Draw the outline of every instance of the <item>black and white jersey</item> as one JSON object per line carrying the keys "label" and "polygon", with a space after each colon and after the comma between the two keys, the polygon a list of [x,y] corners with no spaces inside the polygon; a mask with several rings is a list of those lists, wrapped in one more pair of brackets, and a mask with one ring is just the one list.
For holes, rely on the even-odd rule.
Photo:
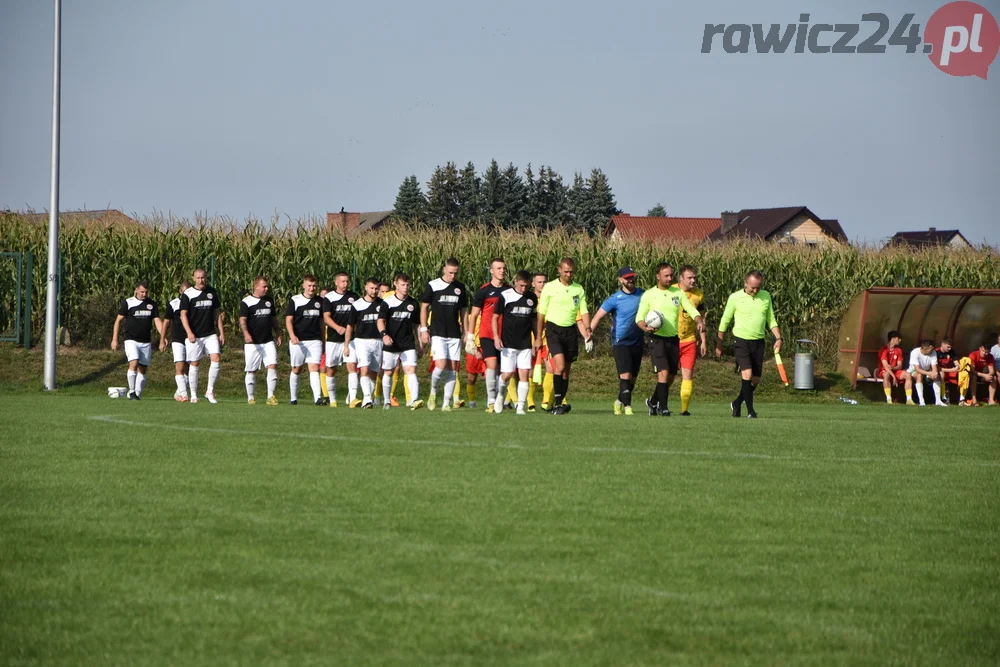
{"label": "black and white jersey", "polygon": [[285,310],[285,317],[291,316],[293,333],[302,341],[322,340],[323,324],[323,309],[322,298],[317,295],[309,298],[299,294],[290,298]]}
{"label": "black and white jersey", "polygon": [[496,303],[495,312],[501,314],[501,339],[504,347],[521,350],[530,348],[532,343],[532,333],[537,319],[536,310],[539,298],[531,291],[527,291],[523,294],[519,294],[513,289],[508,289],[501,294]]}
{"label": "black and white jersey", "polygon": [[181,298],[177,297],[169,302],[165,314],[165,318],[169,320],[171,332],[171,342],[185,343],[187,336],[180,318],[181,307],[180,309]]}
{"label": "black and white jersey", "polygon": [[132,297],[122,301],[118,314],[124,317],[124,340],[130,340],[140,343],[150,343],[153,320],[158,317],[158,311],[156,303],[149,299],[139,299]]}
{"label": "black and white jersey", "polygon": [[[351,291],[340,294],[330,290],[324,297],[323,304],[324,313],[330,313],[334,322],[340,326],[345,327],[349,324],[354,302],[360,299],[359,295]],[[344,343],[344,335],[327,326],[327,342]]]}
{"label": "black and white jersey", "polygon": [[449,283],[440,278],[427,283],[421,301],[430,305],[430,317],[429,331],[431,335],[448,338],[461,338],[461,325],[459,321],[460,311],[468,307],[468,293],[465,285],[456,280]]}
{"label": "black and white jersey", "polygon": [[380,339],[381,337],[377,323],[378,319],[387,320],[387,309],[384,301],[377,298],[372,303],[364,299],[359,299],[354,302],[350,323],[353,327],[352,339]]}
{"label": "black and white jersey", "polygon": [[262,344],[274,341],[275,316],[278,309],[277,304],[268,296],[259,298],[249,295],[242,300],[240,306],[239,317],[247,319],[246,327],[254,344]]}
{"label": "black and white jersey", "polygon": [[196,337],[203,338],[216,334],[217,313],[221,306],[218,294],[212,287],[206,286],[203,291],[192,287],[186,290],[181,297],[180,309],[187,312],[188,321],[192,331]]}
{"label": "black and white jersey", "polygon": [[390,352],[400,352],[415,349],[414,326],[419,323],[419,305],[416,300],[408,296],[403,300],[398,299],[393,293],[384,300],[386,308],[387,322],[387,332],[393,340],[393,344],[384,349]]}

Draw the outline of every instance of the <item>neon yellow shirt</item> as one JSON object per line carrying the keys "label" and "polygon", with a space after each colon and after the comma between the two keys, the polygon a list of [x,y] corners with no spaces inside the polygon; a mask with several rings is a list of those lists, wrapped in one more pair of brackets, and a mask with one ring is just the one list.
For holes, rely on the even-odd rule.
{"label": "neon yellow shirt", "polygon": [[[678,335],[681,342],[687,342],[696,340],[697,328],[693,318],[684,310],[679,311],[678,330]],[[704,296],[702,289],[693,289],[685,293],[693,306],[701,312],[699,307],[703,304]]]}
{"label": "neon yellow shirt", "polygon": [[724,334],[733,323],[733,335],[744,340],[760,340],[764,338],[767,330],[778,326],[773,309],[772,299],[769,292],[761,290],[754,296],[749,295],[743,289],[728,296],[724,312],[719,324],[719,332]]}
{"label": "neon yellow shirt", "polygon": [[546,320],[557,326],[566,327],[574,326],[579,317],[589,313],[587,306],[584,288],[578,283],[574,282],[567,286],[558,280],[547,283],[543,289],[539,301],[537,312],[545,316]]}
{"label": "neon yellow shirt", "polygon": [[649,311],[656,310],[663,315],[664,323],[653,335],[661,337],[673,337],[678,335],[678,326],[679,314],[682,308],[692,318],[700,317],[700,313],[690,301],[686,293],[676,286],[671,286],[666,289],[662,289],[657,286],[645,291],[641,297],[635,321],[642,322]]}

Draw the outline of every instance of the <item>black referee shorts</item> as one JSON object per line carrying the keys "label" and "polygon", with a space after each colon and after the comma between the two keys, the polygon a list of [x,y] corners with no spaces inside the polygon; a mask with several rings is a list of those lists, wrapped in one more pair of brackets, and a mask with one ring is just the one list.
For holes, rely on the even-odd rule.
{"label": "black referee shorts", "polygon": [[500,354],[495,345],[495,339],[482,337],[480,339],[480,349],[484,359],[491,358],[499,358]]}
{"label": "black referee shorts", "polygon": [[675,375],[679,370],[680,349],[679,336],[665,337],[653,335],[650,341],[650,356],[652,363],[654,372],[667,371],[670,375]]}
{"label": "black referee shorts", "polygon": [[578,331],[576,326],[564,327],[555,325],[550,322],[546,322],[545,329],[550,358],[551,357],[562,354],[568,362],[575,362],[578,356],[579,346]]}
{"label": "black referee shorts", "polygon": [[763,365],[765,349],[765,343],[764,339],[754,340],[748,340],[734,337],[733,342],[733,351],[738,367],[741,371],[750,370],[753,377],[761,377]]}
{"label": "black referee shorts", "polygon": [[614,357],[617,371],[619,376],[626,373],[630,374],[633,380],[637,377],[640,367],[644,346],[641,344],[637,345],[620,345],[612,347]]}

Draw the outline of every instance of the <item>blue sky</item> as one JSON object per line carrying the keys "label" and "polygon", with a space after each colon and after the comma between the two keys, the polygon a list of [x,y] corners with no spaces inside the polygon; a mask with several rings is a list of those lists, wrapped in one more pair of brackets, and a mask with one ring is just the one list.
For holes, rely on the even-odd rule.
{"label": "blue sky", "polygon": [[[520,166],[550,164],[566,178],[599,165],[608,175],[621,209],[639,215],[660,201],[672,216],[717,216],[726,209],[806,205],[823,217],[840,219],[851,239],[874,241],[901,229],[958,228],[972,241],[1000,244],[1000,131],[1000,64],[994,63],[989,80],[953,77],[939,71],[923,56],[892,46],[882,55],[738,54],[700,52],[705,23],[790,23],[809,11],[812,23],[857,23],[864,12],[884,12],[894,24],[908,11],[923,25],[941,2],[736,2],[672,3],[650,0],[482,3],[453,1],[411,3],[232,0],[175,0],[165,4],[124,0],[64,0],[61,209],[114,207],[144,216],[157,211],[188,217],[198,212],[236,217],[303,216],[334,211],[391,209],[399,183],[411,173],[425,183],[436,164],[473,161],[481,171],[491,159]],[[0,2],[0,83],[5,94],[0,131],[0,207],[45,209],[49,199],[52,2]],[[983,0],[983,6],[1000,18],[1000,1]]]}

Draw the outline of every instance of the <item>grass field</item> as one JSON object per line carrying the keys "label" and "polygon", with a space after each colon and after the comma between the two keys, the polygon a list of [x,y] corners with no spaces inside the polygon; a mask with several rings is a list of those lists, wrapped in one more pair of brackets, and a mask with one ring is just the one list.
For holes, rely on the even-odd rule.
{"label": "grass field", "polygon": [[758,402],[759,421],[731,419],[723,402],[700,403],[693,418],[611,417],[607,403],[577,400],[567,416],[391,411],[249,406],[236,397],[218,404],[181,405],[155,396],[136,403],[77,393],[46,394],[5,391],[0,396],[0,546],[0,662],[7,664],[614,664],[996,664],[1000,658],[1000,455],[996,436],[1000,411]]}

